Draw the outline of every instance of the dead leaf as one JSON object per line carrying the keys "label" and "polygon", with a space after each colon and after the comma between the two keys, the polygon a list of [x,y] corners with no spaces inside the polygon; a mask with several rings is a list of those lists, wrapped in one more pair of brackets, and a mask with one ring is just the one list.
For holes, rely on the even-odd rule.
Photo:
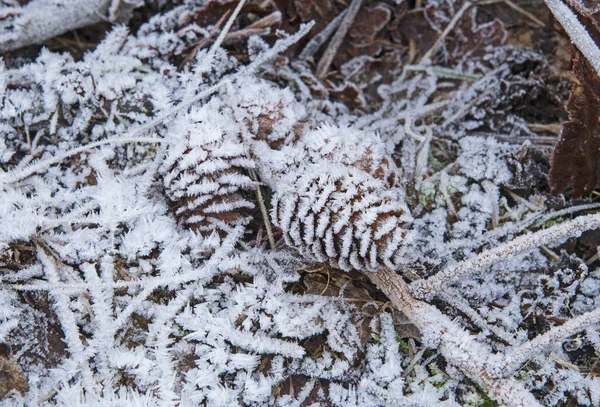
{"label": "dead leaf", "polygon": [[[568,49],[572,57],[572,71],[577,80],[572,89],[566,108],[570,119],[564,124],[558,141],[552,154],[549,181],[553,193],[560,193],[572,185],[572,195],[576,197],[588,194],[600,185],[600,78],[595,70],[577,48],[573,44],[568,44]],[[574,10],[596,43],[600,45],[600,20],[594,11],[581,6],[581,1],[573,0]]]}

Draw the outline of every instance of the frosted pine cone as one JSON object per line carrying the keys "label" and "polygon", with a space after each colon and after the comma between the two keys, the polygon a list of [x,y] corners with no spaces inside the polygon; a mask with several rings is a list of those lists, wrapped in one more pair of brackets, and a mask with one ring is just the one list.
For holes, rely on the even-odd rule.
{"label": "frosted pine cone", "polygon": [[290,90],[276,88],[271,84],[259,79],[244,82],[244,89],[239,94],[236,100],[245,116],[245,120],[250,134],[254,140],[261,140],[267,142],[271,148],[279,149],[283,146],[297,142],[310,125],[304,120],[306,113],[304,106],[297,101]]}
{"label": "frosted pine cone", "polygon": [[230,227],[246,223],[250,220],[246,210],[252,208],[254,204],[243,196],[243,190],[254,190],[255,183],[245,174],[246,170],[254,168],[254,161],[248,158],[247,150],[239,136],[239,129],[232,118],[227,116],[226,111],[214,98],[211,102],[180,117],[171,125],[167,136],[170,140],[162,167],[166,194],[173,203],[173,210],[180,223],[200,232],[225,231]]}
{"label": "frosted pine cone", "polygon": [[362,132],[352,128],[325,125],[318,129],[309,132],[301,138],[306,147],[310,161],[317,162],[324,160],[349,166],[362,170],[376,178],[383,181],[390,187],[401,187],[400,180],[397,167],[384,147],[382,140],[375,134]]}
{"label": "frosted pine cone", "polygon": [[361,270],[376,271],[382,267],[397,268],[402,262],[407,244],[412,239],[406,227],[412,220],[409,211],[404,202],[404,191],[400,188],[389,188],[387,182],[378,179],[359,169],[341,164],[335,164],[325,160],[319,164],[302,165],[281,180],[289,183],[289,188],[278,189],[273,197],[272,220],[282,230],[287,243],[314,260],[329,263],[344,270],[356,269]]}

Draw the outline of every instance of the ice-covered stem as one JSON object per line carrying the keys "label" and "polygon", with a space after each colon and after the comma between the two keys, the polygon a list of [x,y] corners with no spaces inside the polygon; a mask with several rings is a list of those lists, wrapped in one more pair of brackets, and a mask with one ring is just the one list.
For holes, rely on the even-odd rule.
{"label": "ice-covered stem", "polygon": [[[50,294],[53,298],[56,305],[55,310],[58,318],[61,324],[61,328],[64,333],[64,339],[73,360],[77,365],[76,371],[81,372],[84,386],[87,392],[93,393],[96,389],[95,381],[88,362],[90,357],[89,350],[82,342],[76,316],[71,309],[71,301],[69,295],[63,291],[51,291]],[[37,254],[45,273],[47,280],[52,284],[57,285],[60,281],[58,269],[57,265],[54,259],[48,256],[43,248],[37,245]]]}
{"label": "ice-covered stem", "polygon": [[459,369],[472,380],[485,388],[489,395],[502,405],[514,407],[541,407],[541,405],[525,387],[522,383],[511,377],[503,378],[494,378],[489,375],[486,369],[486,364],[493,356],[467,332],[433,306],[414,297],[411,292],[409,287],[399,275],[390,270],[384,269],[374,273],[366,273],[371,281],[389,298],[393,305],[407,316],[420,330],[426,345],[437,349],[447,362]]}
{"label": "ice-covered stem", "polygon": [[568,34],[571,40],[583,54],[600,76],[600,50],[585,28],[578,19],[574,12],[561,0],[545,0],[546,4],[556,18]]}
{"label": "ice-covered stem", "polygon": [[128,0],[72,0],[64,2],[60,2],[53,0],[33,0],[23,7],[7,7],[0,10],[0,52],[5,52],[34,44],[38,44],[48,39],[66,32],[107,20],[114,23],[119,22],[125,22],[131,15],[131,11],[135,8],[142,5],[144,1]]}
{"label": "ice-covered stem", "polygon": [[527,361],[537,355],[542,354],[547,351],[551,346],[558,346],[566,339],[571,336],[592,326],[600,323],[600,307],[592,311],[585,313],[566,322],[562,325],[553,328],[547,332],[519,346],[513,348],[502,358],[501,362],[494,366],[490,366],[488,370],[490,374],[496,377],[503,377],[511,374]]}
{"label": "ice-covered stem", "polygon": [[473,258],[461,262],[446,269],[427,279],[414,281],[411,285],[412,293],[419,298],[430,298],[445,287],[460,279],[474,274],[485,269],[495,263],[504,260],[521,253],[568,238],[576,237],[585,231],[600,228],[600,214],[582,216],[549,228],[520,236],[495,248],[485,251]]}

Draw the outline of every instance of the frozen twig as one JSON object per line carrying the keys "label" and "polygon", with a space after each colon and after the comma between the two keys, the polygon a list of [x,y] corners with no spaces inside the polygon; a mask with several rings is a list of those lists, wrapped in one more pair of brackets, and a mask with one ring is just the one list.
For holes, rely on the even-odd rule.
{"label": "frozen twig", "polygon": [[467,0],[457,12],[449,23],[437,39],[433,45],[423,56],[419,61],[419,65],[421,65],[430,59],[434,53],[452,30],[456,25],[468,8],[472,7],[472,2],[469,0]]}
{"label": "frozen twig", "polygon": [[585,28],[578,19],[574,12],[565,4],[560,0],[545,0],[546,4],[556,18],[566,31],[572,41],[587,59],[600,76],[600,50]]}
{"label": "frozen twig", "polygon": [[344,10],[338,15],[318,34],[313,37],[306,45],[303,49],[298,58],[301,60],[305,60],[314,56],[318,50],[332,34],[339,26],[348,9]]}
{"label": "frozen twig", "polygon": [[526,390],[523,383],[511,377],[503,378],[492,378],[486,370],[486,363],[493,356],[467,332],[432,305],[414,298],[409,287],[399,275],[392,271],[383,269],[378,272],[367,274],[372,282],[390,299],[394,306],[406,315],[420,330],[427,346],[435,347],[446,360],[450,364],[458,368],[471,379],[486,389],[492,398],[496,399],[502,405],[514,407],[542,407],[531,393]]}
{"label": "frozen twig", "polygon": [[[67,293],[59,291],[55,292],[50,292],[56,304],[56,313],[59,319],[65,338],[64,340],[75,363],[77,363],[77,370],[81,372],[86,391],[94,393],[95,389],[93,375],[88,360],[90,356],[80,337],[80,333],[76,317],[71,308],[71,301]],[[51,284],[55,284],[59,283],[59,274],[55,260],[49,257],[41,246],[37,245],[37,249],[38,257],[44,269],[46,277]]]}
{"label": "frozen twig", "polygon": [[503,356],[501,362],[495,365],[491,365],[488,371],[494,376],[503,377],[511,374],[519,368],[523,363],[537,355],[547,352],[553,346],[559,346],[564,340],[573,335],[590,327],[600,323],[600,307],[591,311],[569,320],[562,325],[553,328],[544,334],[540,335],[528,342],[513,348]]}
{"label": "frozen twig", "polygon": [[475,310],[474,310],[456,289],[448,287],[440,295],[441,299],[445,301],[464,314],[470,319],[472,323],[484,331],[489,331],[508,344],[513,345],[515,342],[515,338],[509,333],[500,328],[490,324]]}
{"label": "frozen twig", "polygon": [[362,3],[362,0],[352,0],[352,1],[338,29],[324,53],[317,66],[316,75],[318,78],[323,79],[327,73],[330,65],[348,31],[353,23]]}
{"label": "frozen twig", "polygon": [[232,25],[244,4],[246,0],[240,0],[238,4],[229,18],[226,23],[219,35],[216,39],[209,52],[209,57],[212,57],[220,46],[231,28]]}
{"label": "frozen twig", "polygon": [[411,285],[413,293],[419,298],[430,298],[442,289],[459,279],[466,277],[484,269],[499,261],[505,260],[515,255],[561,240],[578,236],[585,231],[600,228],[600,214],[580,216],[580,217],[546,229],[520,236],[511,241],[492,249],[488,250],[473,258],[459,263],[446,269],[427,279],[415,281]]}
{"label": "frozen twig", "polygon": [[5,52],[34,44],[38,44],[48,39],[72,30],[90,25],[106,20],[113,22],[121,22],[127,19],[134,8],[140,6],[144,2],[104,0],[74,0],[63,2],[47,0],[30,1],[26,6],[19,8],[5,8],[0,11],[5,18],[0,21],[0,52]]}

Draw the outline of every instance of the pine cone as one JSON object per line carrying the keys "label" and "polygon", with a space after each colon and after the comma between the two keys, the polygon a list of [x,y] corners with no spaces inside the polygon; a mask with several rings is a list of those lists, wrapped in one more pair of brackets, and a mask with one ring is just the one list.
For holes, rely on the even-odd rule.
{"label": "pine cone", "polygon": [[290,90],[274,88],[272,84],[259,79],[252,79],[244,83],[244,89],[239,91],[238,103],[245,117],[249,132],[254,141],[258,140],[266,142],[273,149],[280,149],[286,145],[290,145],[298,141],[310,126],[310,122],[304,119],[306,114],[304,106],[297,101]]}
{"label": "pine cone", "polygon": [[361,270],[376,271],[382,267],[397,268],[402,260],[407,242],[410,238],[406,225],[412,220],[403,199],[404,191],[399,188],[388,188],[385,182],[377,179],[361,170],[340,164],[328,162],[327,165],[315,164],[300,167],[298,173],[281,180],[289,183],[290,187],[277,191],[273,197],[272,219],[275,225],[282,229],[287,243],[297,249],[304,255],[321,262],[329,261],[333,266],[346,270],[356,269]]}
{"label": "pine cone", "polygon": [[243,196],[243,190],[253,190],[256,184],[244,173],[249,169],[254,168],[254,161],[249,158],[247,149],[241,139],[233,118],[229,116],[223,106],[218,106],[219,101],[213,100],[205,105],[179,117],[170,127],[167,138],[174,141],[167,146],[167,153],[161,171],[167,196],[173,203],[172,209],[181,224],[200,232],[227,231],[230,227],[249,222],[247,210],[255,206]]}
{"label": "pine cone", "polygon": [[377,135],[361,132],[352,128],[326,125],[305,134],[301,141],[307,146],[308,155],[313,162],[324,160],[349,166],[359,169],[386,183],[388,187],[402,187],[397,167],[384,147],[382,141]]}
{"label": "pine cone", "polygon": [[[282,230],[287,244],[294,247],[304,255],[316,261],[329,263],[344,270],[376,271],[383,267],[397,268],[401,264],[413,235],[407,228],[412,219],[404,200],[404,190],[401,186],[392,160],[383,151],[378,136],[360,133],[351,129],[326,126],[306,134],[293,149],[304,149],[304,154],[294,157],[297,164],[284,163],[279,171],[270,169],[264,174],[272,174],[269,183],[274,190],[271,216],[274,224]],[[270,159],[277,161],[276,153]]]}

